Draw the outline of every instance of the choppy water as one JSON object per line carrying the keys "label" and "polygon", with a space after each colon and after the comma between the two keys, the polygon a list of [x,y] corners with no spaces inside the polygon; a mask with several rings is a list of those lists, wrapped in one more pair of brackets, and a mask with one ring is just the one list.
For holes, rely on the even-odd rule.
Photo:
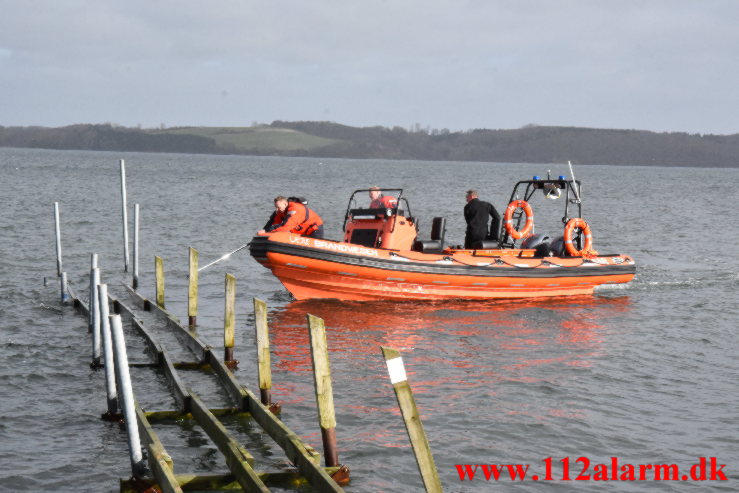
{"label": "choppy water", "polygon": [[[584,216],[592,226],[597,251],[629,253],[637,260],[637,279],[629,286],[600,291],[593,297],[526,302],[416,304],[293,302],[276,280],[244,251],[200,274],[200,332],[214,346],[221,342],[224,272],[238,278],[237,378],[256,389],[251,296],[268,301],[272,336],[274,396],[283,403],[283,420],[319,450],[320,436],[314,405],[305,317],[306,311],[326,319],[334,384],[340,460],[352,469],[351,492],[419,491],[421,483],[379,348],[383,344],[401,349],[445,491],[739,491],[739,338],[736,327],[739,316],[739,225],[734,209],[739,170],[589,166],[579,164],[574,171],[584,183]],[[375,185],[404,188],[426,236],[433,216],[446,215],[451,243],[462,243],[464,191],[475,186],[502,211],[515,181],[536,174],[567,174],[565,165],[442,163],[78,152],[0,149],[0,270],[0,491],[117,491],[118,478],[130,475],[124,430],[98,419],[105,408],[103,373],[91,370],[86,320],[58,303],[52,203],[60,202],[64,266],[77,290],[84,292],[90,252],[98,252],[104,280],[112,283],[122,278],[123,258],[118,158],[126,158],[129,204],[141,203],[141,292],[153,298],[153,255],[165,258],[168,309],[185,319],[187,246],[199,249],[202,264],[247,242],[267,218],[275,194],[303,195],[326,220],[328,237],[338,237],[347,197],[353,189]],[[597,463],[672,463],[688,468],[702,455],[726,464],[727,482],[659,482],[531,481],[460,481],[454,464],[529,463],[532,473],[543,475],[543,458],[553,457],[555,478],[561,470],[559,459],[570,456],[574,478],[582,455]],[[182,424],[161,429],[164,444],[183,439],[186,446],[171,445],[176,465],[183,471],[216,472],[224,470],[202,432]],[[558,232],[560,209],[547,217],[535,203],[538,232]],[[134,376],[134,389],[143,401],[155,390]]]}

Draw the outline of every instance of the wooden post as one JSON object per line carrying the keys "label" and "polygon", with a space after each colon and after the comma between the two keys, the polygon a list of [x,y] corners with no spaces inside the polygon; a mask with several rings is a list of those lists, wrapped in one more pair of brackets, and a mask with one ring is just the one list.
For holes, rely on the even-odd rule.
{"label": "wooden post", "polygon": [[129,244],[128,228],[127,207],[126,186],[125,163],[121,158],[120,163],[121,189],[122,205],[123,236],[124,248],[124,272],[128,272],[129,262]]}
{"label": "wooden post", "polygon": [[381,347],[388,369],[389,374],[414,452],[417,463],[427,492],[443,492],[428,440],[426,436],[406,374],[400,352],[391,348]]}
{"label": "wooden post", "polygon": [[264,301],[254,298],[253,300],[256,330],[258,365],[258,376],[260,392],[260,399],[263,404],[268,407],[272,404],[271,399],[271,368],[269,338],[269,331],[267,319],[267,307]]}
{"label": "wooden post", "polygon": [[101,326],[103,345],[103,352],[107,401],[107,411],[103,416],[104,419],[115,419],[118,408],[118,401],[117,390],[115,380],[115,368],[110,325],[109,314],[109,306],[107,290],[107,284],[99,284],[98,289],[98,300],[100,308]]}
{"label": "wooden post", "polygon": [[188,287],[188,305],[189,327],[196,327],[197,317],[198,285],[198,251],[191,247],[189,247],[189,273],[188,278],[189,282]]}
{"label": "wooden post", "polygon": [[125,342],[120,315],[110,315],[109,319],[112,332],[112,336],[117,386],[121,395],[121,406],[127,430],[130,456],[133,475],[139,478],[145,470],[139,437],[133,392],[131,383]]}
{"label": "wooden post", "polygon": [[164,272],[163,261],[161,257],[155,255],[155,269],[156,291],[156,302],[159,307],[164,308],[165,306],[165,291]]}
{"label": "wooden post", "polygon": [[70,296],[68,291],[67,282],[67,273],[62,271],[61,276],[60,284],[61,292],[61,303],[66,304],[69,300]]}
{"label": "wooden post", "polygon": [[321,318],[308,314],[307,319],[309,324],[312,362],[314,377],[315,390],[324,450],[325,463],[327,467],[339,466],[339,462],[336,441],[335,429],[336,425],[329,360],[324,322]]}
{"label": "wooden post", "polygon": [[57,272],[59,278],[62,274],[62,253],[60,231],[60,221],[59,206],[58,202],[54,202],[55,218],[55,230],[56,242],[57,264]]}
{"label": "wooden post", "polygon": [[90,366],[93,368],[101,368],[101,324],[100,317],[101,315],[99,302],[98,287],[100,283],[100,269],[96,267],[91,270],[90,293],[89,308],[90,306],[90,331],[92,334],[92,361]]}
{"label": "wooden post", "polygon": [[138,290],[139,262],[139,204],[135,204],[134,209],[134,231],[133,254],[133,275],[132,286],[134,290]]}
{"label": "wooden post", "polygon": [[224,320],[224,361],[229,368],[235,368],[238,362],[234,360],[235,324],[235,308],[236,280],[234,276],[230,274],[225,274],[225,297]]}

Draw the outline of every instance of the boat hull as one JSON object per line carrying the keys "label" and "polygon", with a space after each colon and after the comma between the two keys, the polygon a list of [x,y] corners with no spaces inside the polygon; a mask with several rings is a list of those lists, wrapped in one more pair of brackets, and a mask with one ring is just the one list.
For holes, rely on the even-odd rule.
{"label": "boat hull", "polygon": [[255,237],[250,247],[252,255],[275,275],[296,299],[334,298],[344,300],[413,300],[525,298],[592,294],[596,286],[607,284],[619,284],[631,281],[635,273],[634,261],[627,256],[615,255],[586,259],[579,257],[548,257],[543,259],[524,256],[525,252],[485,251],[457,251],[439,255],[407,251],[397,252],[326,240],[317,240],[288,233],[279,233],[264,237]]}

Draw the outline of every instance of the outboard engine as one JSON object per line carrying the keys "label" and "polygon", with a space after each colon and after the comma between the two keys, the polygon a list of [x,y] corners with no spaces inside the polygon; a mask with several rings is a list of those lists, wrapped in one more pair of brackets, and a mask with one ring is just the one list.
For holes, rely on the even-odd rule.
{"label": "outboard engine", "polygon": [[534,258],[540,258],[550,256],[550,243],[551,239],[549,235],[542,233],[536,234],[527,237],[522,241],[521,248],[524,249],[535,249]]}
{"label": "outboard engine", "polygon": [[559,236],[550,241],[549,248],[552,256],[559,257],[568,256],[566,253],[564,240],[563,236]]}
{"label": "outboard engine", "polygon": [[537,248],[540,244],[544,243],[548,243],[552,240],[549,235],[542,233],[528,236],[524,238],[521,244],[521,249],[533,249]]}

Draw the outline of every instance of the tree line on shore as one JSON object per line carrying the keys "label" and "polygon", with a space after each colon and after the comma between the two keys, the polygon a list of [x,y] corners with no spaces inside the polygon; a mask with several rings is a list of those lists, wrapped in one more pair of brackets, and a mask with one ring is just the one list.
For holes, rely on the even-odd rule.
{"label": "tree line on shore", "polygon": [[[655,133],[650,131],[543,126],[530,125],[519,129],[501,130],[480,129],[458,132],[432,130],[419,128],[355,127],[329,122],[301,121],[297,122],[275,121],[268,125],[228,129],[229,139],[220,139],[202,131],[211,127],[193,127],[162,129],[128,128],[110,124],[81,124],[55,128],[41,127],[0,127],[0,146],[59,149],[224,154],[234,154],[393,159],[500,162],[521,162],[544,163],[570,161],[589,164],[712,167],[739,167],[739,134],[727,135],[693,134],[678,132]],[[298,135],[316,138],[319,144],[310,144],[304,137],[299,147],[279,145],[279,139],[289,140]],[[272,133],[269,140],[259,141],[259,135],[279,130],[283,133]],[[232,137],[240,133],[249,138],[240,143]]]}

